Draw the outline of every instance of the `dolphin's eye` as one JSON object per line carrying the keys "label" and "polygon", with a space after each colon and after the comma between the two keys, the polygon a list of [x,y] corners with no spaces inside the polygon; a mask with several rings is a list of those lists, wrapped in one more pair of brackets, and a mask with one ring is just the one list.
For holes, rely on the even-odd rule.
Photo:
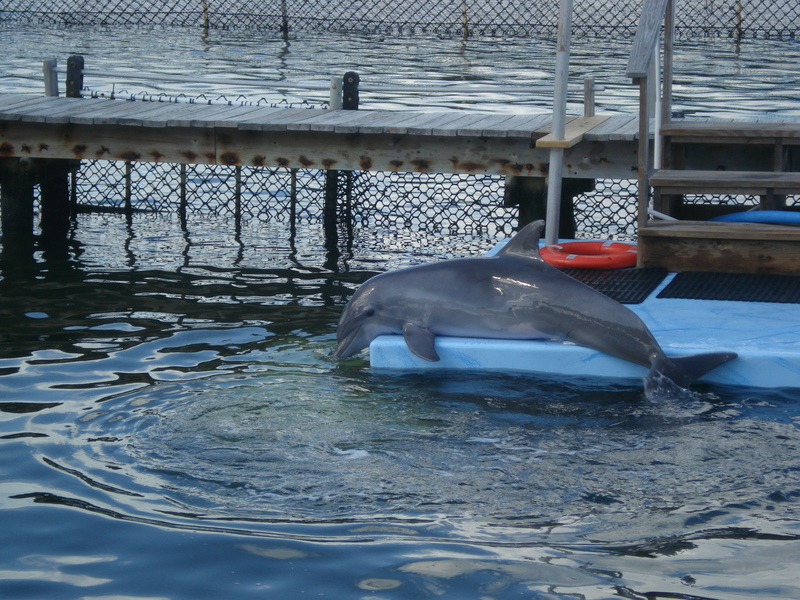
{"label": "dolphin's eye", "polygon": [[366,317],[370,317],[374,316],[375,312],[376,312],[374,308],[369,308],[365,310],[364,314]]}

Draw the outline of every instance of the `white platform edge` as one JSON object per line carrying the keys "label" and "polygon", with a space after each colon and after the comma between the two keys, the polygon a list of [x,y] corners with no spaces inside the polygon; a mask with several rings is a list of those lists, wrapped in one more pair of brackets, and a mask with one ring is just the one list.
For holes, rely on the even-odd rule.
{"label": "white platform edge", "polygon": [[[675,275],[670,275],[642,304],[626,305],[639,315],[656,337],[667,355],[676,356],[723,351],[737,351],[739,357],[705,375],[701,380],[717,384],[770,388],[800,388],[800,305],[700,300],[660,299],[655,297]],[[377,337],[369,347],[371,368],[401,370],[454,369],[505,371],[522,371],[541,374],[622,379],[642,379],[647,373],[646,368],[568,342],[558,341],[530,341],[437,337],[435,346],[442,360],[430,363],[413,355],[407,348],[402,336]]]}

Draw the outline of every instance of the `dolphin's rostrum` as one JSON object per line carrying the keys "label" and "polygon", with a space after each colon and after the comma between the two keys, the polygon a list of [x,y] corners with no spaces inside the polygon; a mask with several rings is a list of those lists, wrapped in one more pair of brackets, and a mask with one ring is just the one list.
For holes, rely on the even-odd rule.
{"label": "dolphin's rostrum", "polygon": [[540,258],[538,251],[543,221],[537,221],[523,228],[494,256],[448,260],[384,273],[365,282],[351,298],[342,315],[338,325],[336,356],[350,356],[367,347],[374,338],[386,334],[402,334],[411,352],[424,360],[439,361],[434,342],[436,336],[512,339],[565,339],[649,368],[648,380],[660,375],[685,388],[692,380],[738,356],[730,351],[682,357],[667,357],[647,327],[633,311],[614,300],[552,267]]}

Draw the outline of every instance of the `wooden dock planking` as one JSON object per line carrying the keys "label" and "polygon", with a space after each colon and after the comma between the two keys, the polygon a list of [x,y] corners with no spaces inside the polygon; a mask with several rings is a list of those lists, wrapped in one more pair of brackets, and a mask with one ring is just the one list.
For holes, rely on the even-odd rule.
{"label": "wooden dock planking", "polygon": [[[324,168],[543,176],[549,171],[549,153],[535,148],[535,140],[544,136],[551,117],[545,114],[494,114],[458,111],[409,111],[363,110],[355,111],[175,103],[100,99],[81,99],[5,94],[0,96],[0,156],[19,157],[108,159],[304,168]],[[628,140],[599,147],[580,143],[565,152],[566,177],[628,178],[636,161],[635,145]],[[613,117],[609,119],[629,122],[629,117]]]}
{"label": "wooden dock planking", "polygon": [[[469,136],[490,137],[507,137],[510,131],[509,128],[524,122],[531,123],[530,115],[502,114],[498,114],[481,121],[464,126],[459,129],[459,135]],[[518,119],[518,117],[528,117],[525,119]]]}
{"label": "wooden dock planking", "polygon": [[20,110],[24,110],[24,107],[40,105],[45,105],[52,102],[52,98],[44,96],[24,95],[10,97],[8,101],[0,106],[0,118],[7,120],[13,120],[20,116]]}
{"label": "wooden dock planking", "polygon": [[88,103],[81,103],[81,99],[45,97],[39,100],[33,100],[17,106],[9,110],[7,114],[2,117],[3,119],[16,120],[24,122],[51,122],[56,123],[67,121],[64,119],[54,119],[55,116],[61,114],[70,114],[76,111],[91,109],[96,106],[98,101],[92,101]]}
{"label": "wooden dock planking", "polygon": [[[86,110],[77,111],[71,115],[68,122],[77,125],[93,125],[106,124],[116,122],[118,116],[130,112],[131,107],[126,104],[134,104],[127,102],[119,102],[111,100],[106,100],[102,103],[90,108],[88,105]],[[144,105],[144,103],[137,103],[137,109],[139,104]]]}
{"label": "wooden dock planking", "polygon": [[479,137],[484,136],[486,129],[493,128],[497,131],[500,126],[505,122],[511,119],[514,115],[506,114],[487,114],[482,115],[475,115],[473,120],[467,122],[462,124],[458,124],[457,135],[467,137]]}
{"label": "wooden dock planking", "polygon": [[538,131],[551,121],[552,117],[550,114],[530,114],[514,115],[510,120],[503,122],[503,129],[499,131],[489,128],[486,133],[494,137],[523,137],[530,132],[534,132]]}
{"label": "wooden dock planking", "polygon": [[403,119],[391,125],[384,130],[384,133],[403,135],[431,135],[435,123],[444,124],[460,119],[463,115],[458,112],[414,112],[410,111],[405,114]]}
{"label": "wooden dock planking", "polygon": [[612,119],[609,119],[584,134],[584,139],[588,141],[631,140],[635,139],[638,135],[638,119],[633,115],[619,115]]}
{"label": "wooden dock planking", "polygon": [[165,111],[170,107],[162,106],[146,106],[152,103],[138,102],[129,102],[130,105],[125,110],[113,112],[102,115],[103,119],[103,123],[127,126],[144,126],[146,122],[152,125],[154,121],[163,119]]}
{"label": "wooden dock planking", "polygon": [[280,110],[267,106],[262,106],[254,105],[252,106],[230,107],[229,112],[222,113],[213,116],[214,120],[212,125],[216,128],[238,128],[239,119],[251,118],[256,114],[265,114],[269,111]]}
{"label": "wooden dock planking", "polygon": [[306,118],[296,123],[287,123],[287,130],[292,131],[323,131],[334,132],[337,126],[347,126],[353,124],[357,124],[365,118],[355,110],[323,110],[321,113],[311,118]]}
{"label": "wooden dock planking", "polygon": [[238,128],[243,130],[264,131],[286,131],[289,123],[299,123],[307,119],[311,119],[326,111],[322,109],[291,108],[274,111],[259,113],[249,117],[243,118],[240,122]]}
{"label": "wooden dock planking", "polygon": [[387,134],[387,129],[407,119],[407,115],[403,112],[373,111],[358,111],[364,113],[363,119],[358,127],[358,132],[352,132],[349,127],[346,133],[359,133],[367,135]]}
{"label": "wooden dock planking", "polygon": [[[431,134],[436,135],[452,137],[457,137],[461,135],[459,131],[463,129],[465,131],[470,129],[474,123],[480,122],[489,119],[497,120],[498,115],[485,116],[466,113],[460,118],[453,121],[444,122],[440,120],[431,130]],[[466,135],[462,137],[476,137]]]}

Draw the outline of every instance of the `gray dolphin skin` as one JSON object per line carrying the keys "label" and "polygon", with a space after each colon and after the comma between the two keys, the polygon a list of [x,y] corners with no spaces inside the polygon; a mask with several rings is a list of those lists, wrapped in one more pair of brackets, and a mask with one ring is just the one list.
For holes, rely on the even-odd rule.
{"label": "gray dolphin skin", "polygon": [[365,282],[350,299],[339,321],[335,356],[349,357],[367,347],[374,338],[387,334],[402,334],[410,351],[420,358],[431,361],[439,360],[434,343],[436,336],[512,339],[564,339],[649,368],[648,381],[655,376],[663,376],[682,387],[711,370],[737,357],[735,353],[726,352],[680,357],[667,357],[650,331],[635,313],[623,305],[547,264],[539,255],[539,240],[544,221],[537,221],[523,228],[494,256],[447,260],[380,274]]}

